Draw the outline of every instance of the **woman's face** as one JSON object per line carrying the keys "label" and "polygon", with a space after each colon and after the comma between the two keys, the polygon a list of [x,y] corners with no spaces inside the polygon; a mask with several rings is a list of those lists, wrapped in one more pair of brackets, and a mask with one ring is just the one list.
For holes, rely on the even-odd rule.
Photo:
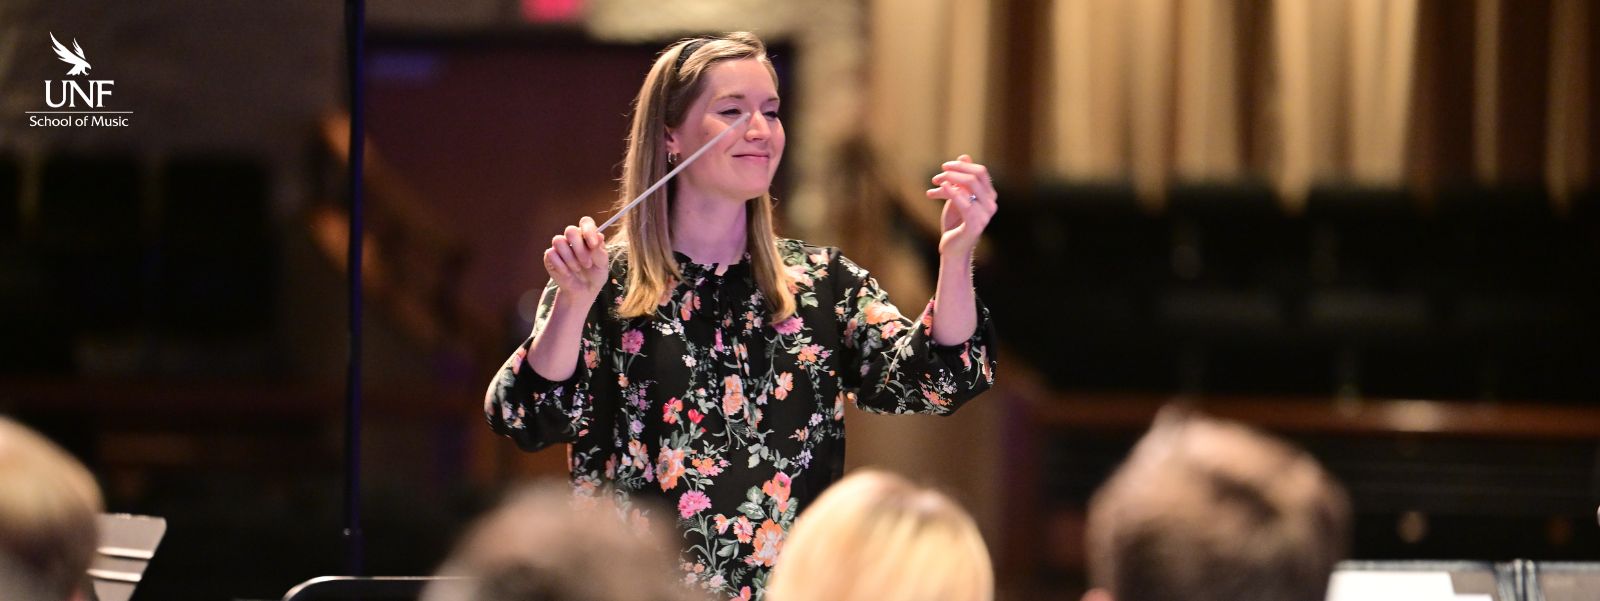
{"label": "woman's face", "polygon": [[736,131],[725,136],[680,174],[677,180],[679,193],[742,202],[759,196],[768,191],[784,150],[785,136],[778,112],[780,102],[772,76],[766,66],[755,58],[717,62],[703,74],[705,85],[701,95],[692,102],[680,127],[667,131],[668,152],[678,153],[683,161],[744,114],[752,114],[751,118]]}

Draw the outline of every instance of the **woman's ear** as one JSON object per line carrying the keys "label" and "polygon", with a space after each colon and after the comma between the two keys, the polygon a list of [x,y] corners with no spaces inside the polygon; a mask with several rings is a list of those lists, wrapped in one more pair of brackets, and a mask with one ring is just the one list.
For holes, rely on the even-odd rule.
{"label": "woman's ear", "polygon": [[682,150],[674,129],[669,127],[664,129],[664,141],[666,150],[668,154],[681,154]]}

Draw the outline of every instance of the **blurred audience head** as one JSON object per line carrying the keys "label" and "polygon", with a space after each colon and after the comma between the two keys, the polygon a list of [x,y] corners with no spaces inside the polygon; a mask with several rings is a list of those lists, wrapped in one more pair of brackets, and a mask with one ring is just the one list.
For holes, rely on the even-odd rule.
{"label": "blurred audience head", "polygon": [[475,522],[439,571],[439,575],[465,578],[436,582],[425,591],[422,601],[689,601],[697,599],[683,583],[673,564],[676,546],[658,534],[673,530],[670,524],[626,524],[615,506],[597,498],[575,496],[570,485],[553,482],[529,486],[512,494],[505,502]]}
{"label": "blurred audience head", "polygon": [[899,476],[875,470],[859,470],[832,486],[798,519],[782,549],[765,596],[770,601],[990,601],[993,597],[993,573],[988,551],[972,517],[957,502],[934,490],[916,485]]}
{"label": "blurred audience head", "polygon": [[1323,601],[1334,565],[1345,556],[1350,535],[1350,508],[1343,488],[1306,453],[1286,443],[1238,424],[1197,415],[1171,406],[1159,414],[1153,426],[1114,475],[1091,499],[1086,537],[1091,588],[1084,601]]}
{"label": "blurred audience head", "polygon": [[28,586],[38,590],[41,596],[27,598],[67,600],[86,597],[86,573],[97,547],[97,516],[103,509],[101,494],[95,480],[85,467],[64,450],[31,429],[5,417],[0,417],[0,581],[9,586]]}

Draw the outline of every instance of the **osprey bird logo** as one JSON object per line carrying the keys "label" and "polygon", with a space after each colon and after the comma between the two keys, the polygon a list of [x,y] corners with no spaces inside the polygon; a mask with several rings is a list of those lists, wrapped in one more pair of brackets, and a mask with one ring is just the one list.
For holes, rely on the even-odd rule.
{"label": "osprey bird logo", "polygon": [[50,37],[52,41],[54,50],[60,60],[74,66],[66,75],[73,76],[85,74],[91,68],[83,51],[74,38],[73,43],[73,51],[70,51],[55,38],[52,31]]}

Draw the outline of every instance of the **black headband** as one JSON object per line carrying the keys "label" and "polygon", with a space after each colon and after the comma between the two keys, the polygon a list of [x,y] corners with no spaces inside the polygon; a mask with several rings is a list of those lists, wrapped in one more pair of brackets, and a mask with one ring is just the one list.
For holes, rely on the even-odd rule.
{"label": "black headband", "polygon": [[684,45],[677,57],[675,69],[680,75],[687,58],[710,40],[703,38],[697,38]]}

